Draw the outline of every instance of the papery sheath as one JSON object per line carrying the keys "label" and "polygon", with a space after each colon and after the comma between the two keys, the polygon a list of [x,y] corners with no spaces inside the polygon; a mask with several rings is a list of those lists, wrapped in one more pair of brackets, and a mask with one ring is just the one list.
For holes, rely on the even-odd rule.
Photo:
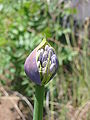
{"label": "papery sheath", "polygon": [[35,48],[27,58],[24,65],[25,72],[30,79],[34,82],[39,85],[41,85],[40,74],[39,74],[37,66],[36,59],[37,47],[36,50]]}

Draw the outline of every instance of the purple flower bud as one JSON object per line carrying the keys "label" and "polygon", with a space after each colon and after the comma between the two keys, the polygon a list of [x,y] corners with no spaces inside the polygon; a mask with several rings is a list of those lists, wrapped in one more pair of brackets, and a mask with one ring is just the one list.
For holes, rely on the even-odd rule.
{"label": "purple flower bud", "polygon": [[43,54],[44,52],[43,48],[42,50],[41,48],[40,53]]}
{"label": "purple flower bud", "polygon": [[42,59],[42,62],[47,60],[48,56],[48,52],[46,51],[44,51]]}
{"label": "purple flower bud", "polygon": [[45,51],[48,51],[49,47],[47,44],[45,47]]}
{"label": "purple flower bud", "polygon": [[52,79],[56,72],[58,67],[58,61],[53,48],[51,47],[50,46],[48,42],[44,39],[40,44],[40,45],[35,48],[27,58],[24,65],[25,72],[30,79],[34,82],[39,85],[43,85],[45,84]]}
{"label": "purple flower bud", "polygon": [[56,63],[56,58],[54,57],[52,58],[51,59],[51,63]]}
{"label": "purple flower bud", "polygon": [[42,69],[42,74],[44,75],[46,72],[48,76],[49,70],[47,66],[47,68],[45,67],[43,68]]}
{"label": "purple flower bud", "polygon": [[47,61],[45,61],[42,63],[42,67],[46,67],[47,63]]}
{"label": "purple flower bud", "polygon": [[49,47],[48,52],[50,58],[51,60],[51,57],[54,53],[54,51],[52,47]]}
{"label": "purple flower bud", "polygon": [[56,67],[55,63],[52,63],[50,67],[50,71],[52,74],[55,73],[56,69]]}
{"label": "purple flower bud", "polygon": [[38,60],[38,61],[42,61],[42,54],[40,54]]}
{"label": "purple flower bud", "polygon": [[41,61],[42,61],[42,59],[44,51],[42,48],[39,52],[40,52],[39,55],[40,53],[38,60]]}
{"label": "purple flower bud", "polygon": [[53,54],[53,56],[51,58],[51,63],[55,63],[56,65],[56,69],[58,66],[58,60],[55,54]]}
{"label": "purple flower bud", "polygon": [[51,63],[56,63],[56,60],[57,58],[55,54],[51,57]]}

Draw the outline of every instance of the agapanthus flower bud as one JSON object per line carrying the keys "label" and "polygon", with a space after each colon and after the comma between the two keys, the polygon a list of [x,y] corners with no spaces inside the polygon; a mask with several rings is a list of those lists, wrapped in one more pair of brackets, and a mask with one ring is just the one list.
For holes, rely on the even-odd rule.
{"label": "agapanthus flower bud", "polygon": [[54,55],[54,49],[51,47],[49,47],[48,51],[52,57],[53,53]]}
{"label": "agapanthus flower bud", "polygon": [[51,58],[51,63],[55,63],[58,68],[58,60],[55,54],[53,54]]}
{"label": "agapanthus flower bud", "polygon": [[31,53],[27,58],[25,62],[24,68],[27,75],[32,81],[39,85],[44,85],[48,83],[48,81],[50,81],[56,73],[56,72],[58,68],[58,60],[56,56],[54,48],[52,48],[48,42],[47,42],[45,38]]}
{"label": "agapanthus flower bud", "polygon": [[53,73],[55,72],[56,68],[56,67],[55,63],[52,63],[50,67],[50,72]]}
{"label": "agapanthus flower bud", "polygon": [[48,52],[46,51],[44,51],[42,58],[42,62],[47,60],[48,56]]}
{"label": "agapanthus flower bud", "polygon": [[48,61],[44,61],[42,64],[42,67],[46,67]]}
{"label": "agapanthus flower bud", "polygon": [[47,50],[48,52],[49,47],[47,44],[45,47],[46,52]]}

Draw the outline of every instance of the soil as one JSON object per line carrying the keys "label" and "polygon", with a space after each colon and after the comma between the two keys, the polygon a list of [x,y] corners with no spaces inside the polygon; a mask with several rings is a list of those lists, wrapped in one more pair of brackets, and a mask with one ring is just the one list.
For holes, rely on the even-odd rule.
{"label": "soil", "polygon": [[3,99],[0,99],[0,120],[22,120],[20,116],[16,110],[13,103],[9,100],[11,99],[4,99],[4,96]]}

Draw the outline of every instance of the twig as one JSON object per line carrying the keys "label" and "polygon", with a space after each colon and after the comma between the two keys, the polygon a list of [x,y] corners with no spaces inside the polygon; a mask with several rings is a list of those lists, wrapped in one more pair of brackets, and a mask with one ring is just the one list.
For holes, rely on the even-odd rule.
{"label": "twig", "polygon": [[33,114],[33,106],[32,105],[27,98],[18,92],[14,92],[15,95],[21,98],[21,100],[25,101],[29,107]]}

